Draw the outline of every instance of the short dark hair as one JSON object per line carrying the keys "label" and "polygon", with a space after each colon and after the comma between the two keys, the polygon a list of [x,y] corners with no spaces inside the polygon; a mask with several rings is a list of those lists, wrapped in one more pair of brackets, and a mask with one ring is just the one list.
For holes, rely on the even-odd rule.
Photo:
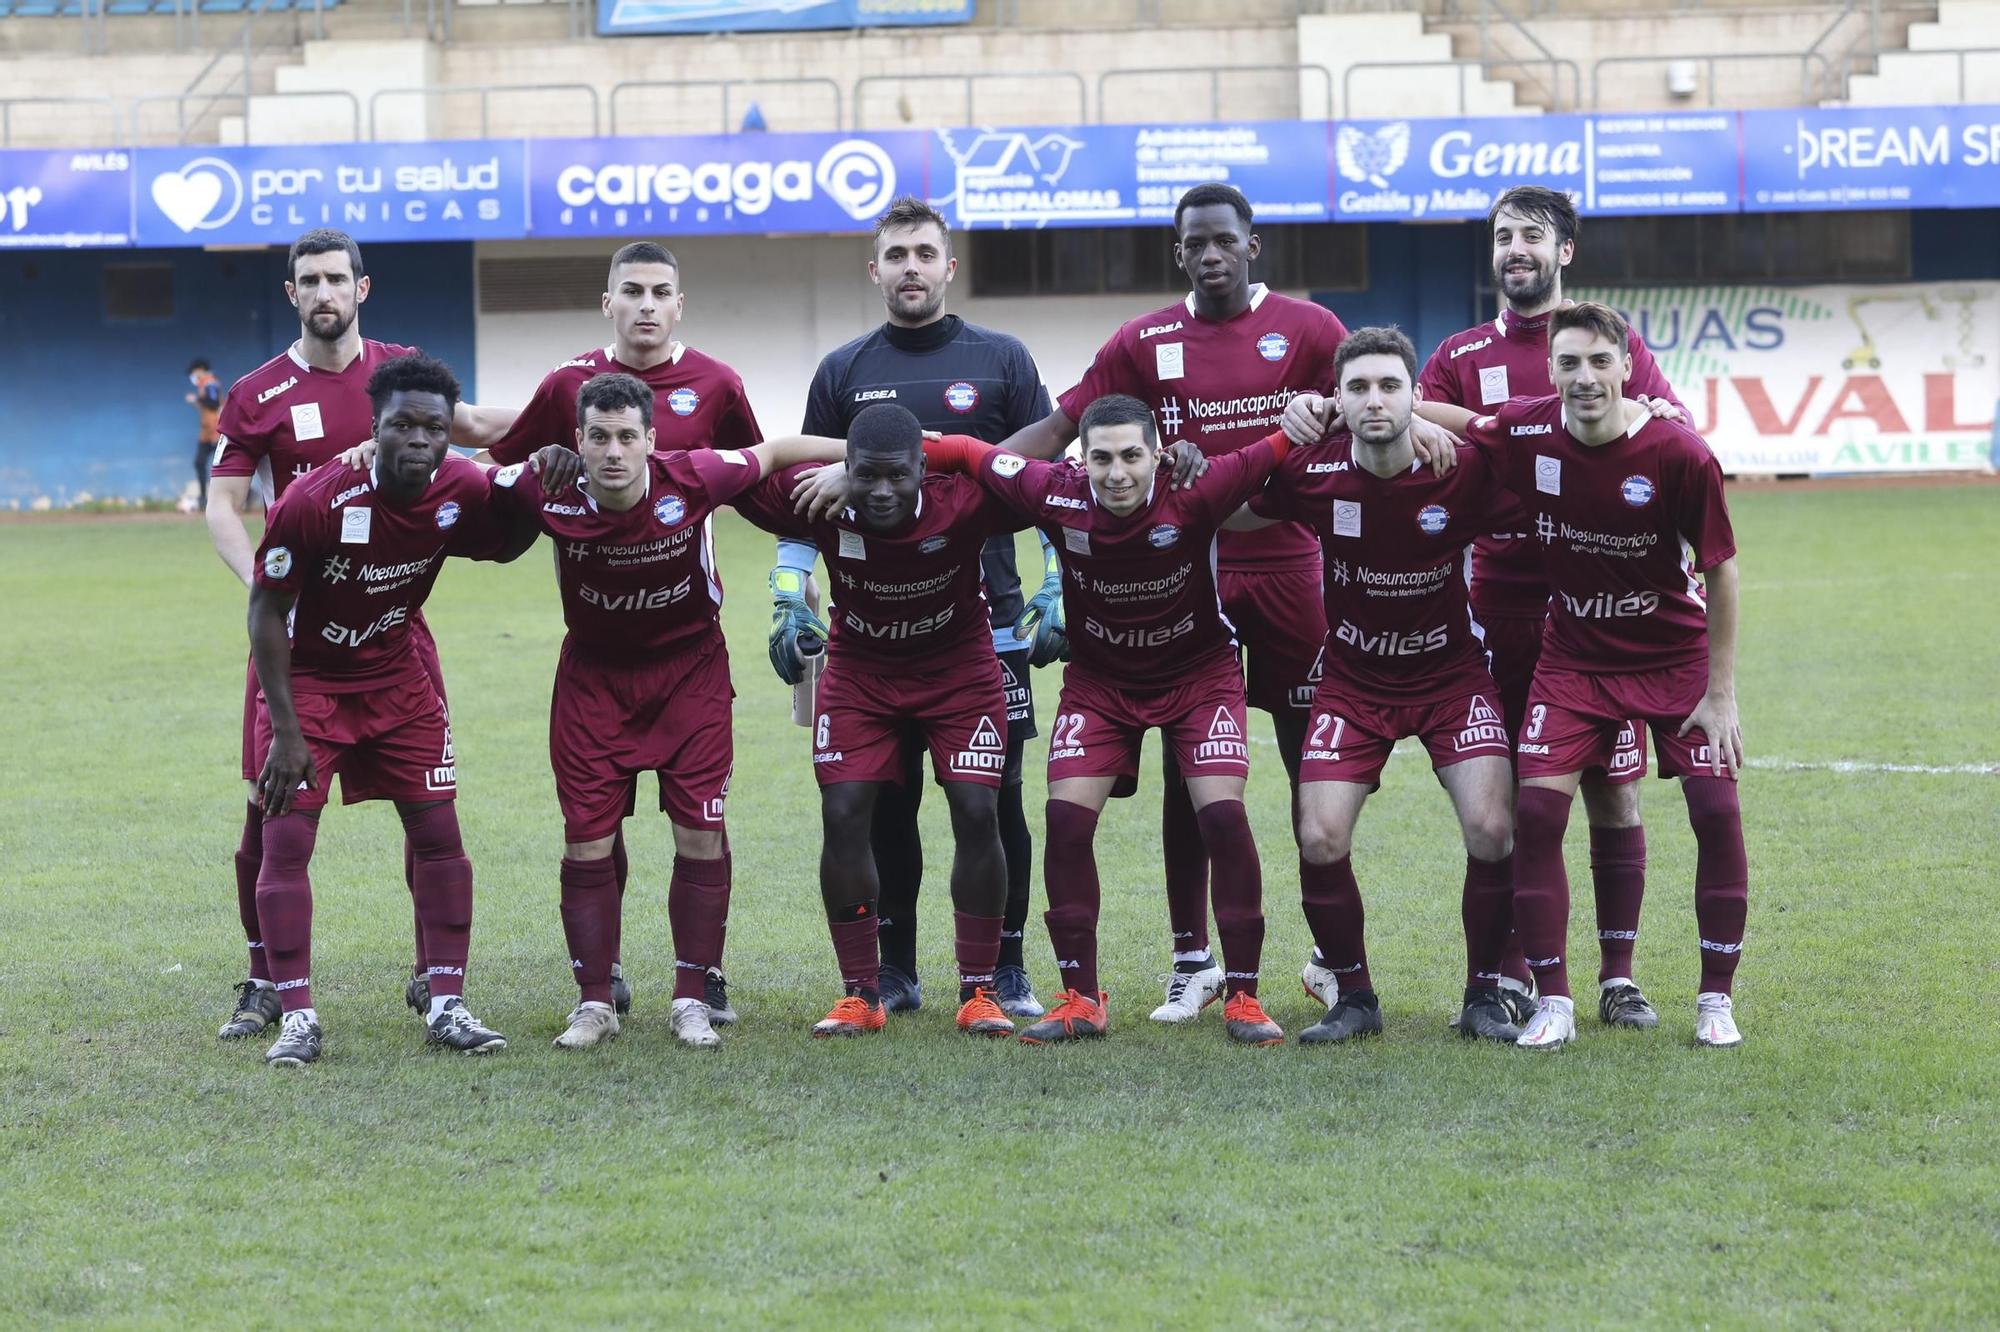
{"label": "short dark hair", "polygon": [[910,457],[922,451],[922,428],[916,417],[907,409],[895,403],[881,402],[869,405],[856,415],[847,429],[848,450]]}
{"label": "short dark hair", "polygon": [[584,425],[588,412],[592,410],[615,412],[627,409],[636,409],[644,426],[650,428],[653,423],[655,396],[652,389],[636,377],[626,373],[605,373],[591,377],[580,389],[577,399],[577,425],[580,430]]}
{"label": "short dark hair", "polygon": [[873,243],[878,247],[882,236],[889,231],[916,228],[927,224],[936,226],[941,235],[946,253],[951,250],[951,235],[949,225],[944,215],[921,199],[905,194],[895,198],[873,226]]}
{"label": "short dark hair", "polygon": [[1334,359],[1336,384],[1347,363],[1359,357],[1370,355],[1394,355],[1402,359],[1414,384],[1417,374],[1417,353],[1411,341],[1396,325],[1357,328],[1338,345]]}
{"label": "short dark hair", "polygon": [[609,270],[615,275],[617,269],[626,264],[661,264],[672,267],[678,272],[680,265],[672,252],[655,242],[642,240],[629,243],[617,250],[612,257]]}
{"label": "short dark hair", "polygon": [[358,281],[364,274],[363,260],[358,245],[349,234],[335,229],[322,228],[306,232],[294,241],[290,248],[287,263],[287,281],[295,280],[297,261],[303,257],[345,250],[350,260],[353,277]]}
{"label": "short dark hair", "polygon": [[196,370],[207,371],[212,369],[209,360],[196,356],[188,365],[186,373],[192,375]]}
{"label": "short dark hair", "polygon": [[1579,216],[1571,197],[1564,192],[1537,185],[1516,185],[1505,190],[1497,197],[1486,218],[1489,240],[1495,227],[1498,213],[1504,209],[1540,223],[1555,233],[1558,245],[1575,240],[1579,227]]}
{"label": "short dark hair", "polygon": [[1574,328],[1584,329],[1608,339],[1622,353],[1629,349],[1629,324],[1613,307],[1597,302],[1580,302],[1576,304],[1558,307],[1551,315],[1549,326],[1549,337],[1552,342],[1557,333]]}
{"label": "short dark hair", "polygon": [[1238,188],[1219,182],[1209,182],[1193,186],[1181,196],[1174,213],[1174,230],[1177,237],[1181,234],[1183,213],[1190,208],[1225,204],[1235,211],[1247,233],[1255,224],[1251,204]]}
{"label": "short dark hair", "polygon": [[1129,395],[1114,393],[1096,398],[1085,410],[1078,424],[1078,437],[1088,448],[1088,434],[1094,429],[1101,427],[1134,424],[1140,425],[1147,445],[1159,444],[1156,422],[1151,411],[1143,401]]}
{"label": "short dark hair", "polygon": [[379,418],[391,395],[397,392],[431,392],[443,397],[449,409],[461,400],[461,387],[452,370],[443,362],[420,351],[413,351],[384,362],[370,376],[366,388],[374,415]]}

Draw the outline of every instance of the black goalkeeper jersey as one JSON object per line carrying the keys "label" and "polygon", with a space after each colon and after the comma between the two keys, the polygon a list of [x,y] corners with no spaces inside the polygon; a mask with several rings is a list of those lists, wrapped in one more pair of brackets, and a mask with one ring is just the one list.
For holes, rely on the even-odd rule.
{"label": "black goalkeeper jersey", "polygon": [[[802,433],[844,437],[859,410],[879,402],[893,402],[911,412],[925,429],[997,443],[1050,414],[1051,403],[1034,360],[1019,339],[949,316],[914,330],[887,323],[827,354],[818,366],[809,391]],[[1022,613],[1023,603],[1012,535],[991,538],[983,550],[982,566],[991,619],[996,629],[1009,629]]]}

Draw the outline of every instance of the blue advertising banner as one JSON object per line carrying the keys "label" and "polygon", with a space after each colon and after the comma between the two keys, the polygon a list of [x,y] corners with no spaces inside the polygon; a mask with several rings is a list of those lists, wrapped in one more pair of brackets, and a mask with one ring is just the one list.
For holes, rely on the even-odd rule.
{"label": "blue advertising banner", "polygon": [[970,23],[974,12],[974,0],[598,0],[598,31],[600,35],[801,30]]}
{"label": "blue advertising banner", "polygon": [[287,244],[306,229],[327,226],[347,231],[362,241],[491,239],[519,237],[526,233],[524,146],[521,140],[457,140],[425,143],[231,146],[137,150],[133,198],[135,244],[168,246],[244,243]]}
{"label": "blue advertising banner", "polygon": [[1343,122],[1334,127],[1332,147],[1333,216],[1339,221],[1483,219],[1497,194],[1514,183],[1533,182],[1570,192],[1585,214],[1721,212],[1738,209],[1737,112],[1701,114],[1576,115]]}
{"label": "blue advertising banner", "polygon": [[41,249],[119,247],[130,243],[131,205],[130,153],[123,151],[20,151],[0,151],[0,247]]}
{"label": "blue advertising banner", "polygon": [[628,234],[824,233],[865,230],[897,193],[927,193],[927,135],[917,130],[866,135],[756,133],[658,138],[538,139],[527,143],[530,235],[606,236]]}
{"label": "blue advertising banner", "polygon": [[1862,107],[1742,112],[1745,208],[1750,211],[1804,211],[1858,207],[1893,208],[1979,207],[2000,204],[2000,107],[1935,106],[1914,108]]}
{"label": "blue advertising banner", "polygon": [[1096,126],[952,129],[935,131],[931,161],[931,198],[960,228],[1075,227],[1170,221],[1181,193],[1198,182],[1223,180],[1242,190],[1261,219],[1322,222],[1330,217],[1325,170],[1328,126],[1322,122],[1279,121],[1181,126]]}

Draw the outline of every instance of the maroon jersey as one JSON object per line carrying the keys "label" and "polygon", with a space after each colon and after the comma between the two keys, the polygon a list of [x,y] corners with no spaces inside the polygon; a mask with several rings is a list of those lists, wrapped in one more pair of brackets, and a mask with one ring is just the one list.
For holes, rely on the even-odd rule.
{"label": "maroon jersey", "polygon": [[598,374],[621,373],[635,376],[655,391],[654,425],[660,450],[737,449],[763,442],[739,375],[725,363],[675,342],[667,359],[644,371],[619,363],[609,347],[594,349],[566,361],[547,374],[505,434],[490,449],[491,458],[503,464],[521,463],[542,447],[552,444],[576,447],[577,397],[583,385]]}
{"label": "maroon jersey", "polygon": [[[1220,323],[1198,317],[1193,297],[1125,323],[1100,349],[1079,383],[1060,397],[1060,409],[1077,422],[1092,401],[1108,393],[1125,393],[1143,401],[1154,411],[1163,443],[1191,440],[1210,458],[1251,445],[1279,426],[1285,405],[1299,392],[1329,393],[1333,386],[1333,356],[1348,331],[1327,308],[1270,292],[1260,283],[1253,288],[1248,310]],[[1222,568],[1234,571],[1316,568],[1320,556],[1309,528],[1290,524],[1251,532],[1221,532],[1218,549]]]}
{"label": "maroon jersey", "polygon": [[621,512],[601,508],[581,478],[569,492],[545,495],[535,471],[520,463],[500,470],[493,478],[496,494],[509,512],[531,506],[554,545],[557,578],[569,645],[601,659],[647,659],[721,637],[718,618],[723,595],[708,516],[758,481],[760,464],[746,452],[706,450],[654,452],[648,459],[645,496],[633,508]]}
{"label": "maroon jersey", "polygon": [[914,517],[902,528],[885,534],[861,526],[850,509],[808,523],[793,513],[790,493],[798,478],[818,465],[806,463],[771,478],[737,503],[738,511],[775,535],[813,541],[827,563],[832,600],[829,651],[842,667],[875,674],[934,674],[993,659],[992,633],[982,585],[981,551],[988,538],[1028,526],[970,476],[927,470]]}
{"label": "maroon jersey", "polygon": [[1313,446],[1293,449],[1249,507],[1263,516],[1298,520],[1312,525],[1323,553],[1322,584],[1328,630],[1323,661],[1325,674],[1360,694],[1403,706],[1441,702],[1492,689],[1482,636],[1469,611],[1462,563],[1468,542],[1502,522],[1518,522],[1519,508],[1483,454],[1467,449],[1454,469],[1440,478],[1420,462],[1395,478],[1379,478],[1354,461],[1352,436],[1340,430]]}
{"label": "maroon jersey", "polygon": [[1223,522],[1266,481],[1287,447],[1279,434],[1215,458],[1207,474],[1192,489],[1172,490],[1163,469],[1140,508],[1121,518],[1096,501],[1085,467],[1079,462],[1033,462],[996,449],[979,456],[976,475],[1016,513],[1040,528],[1061,554],[1063,588],[1074,667],[1121,689],[1156,690],[1183,683],[1204,670],[1234,668],[1234,629],[1222,615],[1216,585],[1216,537]]}
{"label": "maroon jersey", "polygon": [[291,626],[292,687],[298,693],[349,693],[425,677],[425,668],[408,631],[448,554],[490,559],[508,530],[494,505],[485,468],[449,453],[422,494],[408,507],[378,501],[372,474],[325,467],[296,482],[271,510],[252,574],[255,584],[295,595]]}
{"label": "maroon jersey", "polygon": [[263,476],[270,498],[281,497],[292,482],[373,435],[372,406],[365,387],[380,364],[416,349],[364,339],[361,352],[343,371],[331,372],[312,368],[299,356],[296,345],[237,380],[225,398],[219,420],[220,436],[212,472],[215,477]]}
{"label": "maroon jersey", "polygon": [[[1516,396],[1537,397],[1555,392],[1548,365],[1548,314],[1526,320],[1508,310],[1493,321],[1447,337],[1434,352],[1419,378],[1423,399],[1484,413]],[[1550,591],[1531,533],[1498,530],[1475,541],[1472,565],[1472,604],[1483,617],[1541,619]],[[1634,370],[1625,390],[1628,396],[1663,397],[1685,410],[1638,333],[1628,329],[1628,345]]]}
{"label": "maroon jersey", "polygon": [[1553,590],[1541,661],[1551,668],[1588,672],[1656,670],[1705,661],[1708,652],[1704,592],[1693,576],[1736,554],[1719,463],[1702,439],[1686,426],[1643,416],[1620,437],[1598,448],[1582,444],[1566,428],[1560,397],[1515,398],[1468,427],[1473,443],[1492,450],[1502,480],[1522,501]]}

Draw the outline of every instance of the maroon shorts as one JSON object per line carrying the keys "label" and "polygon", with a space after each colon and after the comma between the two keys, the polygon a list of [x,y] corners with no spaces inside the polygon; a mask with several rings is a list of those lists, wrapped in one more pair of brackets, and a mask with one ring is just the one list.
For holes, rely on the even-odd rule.
{"label": "maroon shorts", "polygon": [[[265,749],[257,738],[257,715],[260,708],[260,689],[253,658],[247,665],[242,734],[242,777],[253,784],[260,774]],[[409,620],[409,639],[439,699],[447,698],[435,642],[420,611]]]}
{"label": "maroon shorts", "polygon": [[[1544,618],[1500,617],[1480,621],[1490,656],[1490,663],[1508,732],[1518,740],[1528,709],[1528,699],[1540,655],[1545,624]],[[1610,762],[1593,766],[1592,772],[1612,784],[1622,784],[1642,777],[1646,768],[1647,742],[1643,728],[1630,724],[1620,729]]]}
{"label": "maroon shorts", "polygon": [[675,823],[687,828],[721,828],[732,766],[732,690],[726,646],[717,639],[637,663],[608,661],[576,651],[566,639],[555,674],[550,711],[550,754],[567,842],[588,842],[613,835],[636,804],[637,775],[650,770],[658,775],[660,809]]}
{"label": "maroon shorts", "polygon": [[906,736],[921,735],[931,754],[935,780],[998,787],[1006,764],[1008,726],[1006,693],[999,659],[986,655],[953,670],[892,676],[849,670],[831,657],[817,685],[813,739],[813,770],[820,785],[848,782],[902,782],[902,745]]}
{"label": "maroon shorts", "polygon": [[1300,782],[1349,782],[1375,786],[1395,742],[1407,736],[1418,737],[1429,753],[1434,771],[1477,757],[1509,758],[1513,749],[1493,691],[1472,689],[1447,700],[1388,706],[1345,692],[1331,682],[1323,681],[1313,699],[1300,769]]}
{"label": "maroon shorts", "polygon": [[1319,569],[1219,572],[1218,593],[1225,616],[1234,627],[1247,661],[1247,704],[1274,714],[1303,711],[1310,706],[1321,652],[1327,629]]}
{"label": "maroon shorts", "polygon": [[1542,668],[1537,671],[1523,728],[1517,740],[1517,773],[1522,778],[1554,776],[1603,768],[1612,782],[1636,780],[1645,773],[1641,726],[1650,727],[1659,758],[1659,775],[1664,778],[1711,775],[1708,738],[1697,728],[1683,737],[1675,734],[1706,692],[1708,673],[1705,661],[1676,667],[1611,675]]}
{"label": "maroon shorts", "polygon": [[1050,743],[1048,782],[1084,777],[1116,776],[1113,796],[1130,796],[1136,789],[1142,738],[1148,729],[1159,728],[1172,748],[1184,777],[1224,776],[1247,777],[1249,768],[1246,735],[1247,704],[1242,680],[1233,663],[1228,662],[1167,690],[1132,691],[1112,687],[1072,667],[1067,669]]}
{"label": "maroon shorts", "polygon": [[[356,693],[294,693],[294,707],[315,768],[315,786],[298,791],[293,808],[305,813],[320,810],[327,804],[333,777],[339,774],[343,804],[380,799],[422,804],[455,799],[457,789],[454,751],[445,703],[429,679],[419,674],[403,682]],[[272,742],[273,733],[268,712],[260,693],[254,720],[254,749],[259,772]]]}

